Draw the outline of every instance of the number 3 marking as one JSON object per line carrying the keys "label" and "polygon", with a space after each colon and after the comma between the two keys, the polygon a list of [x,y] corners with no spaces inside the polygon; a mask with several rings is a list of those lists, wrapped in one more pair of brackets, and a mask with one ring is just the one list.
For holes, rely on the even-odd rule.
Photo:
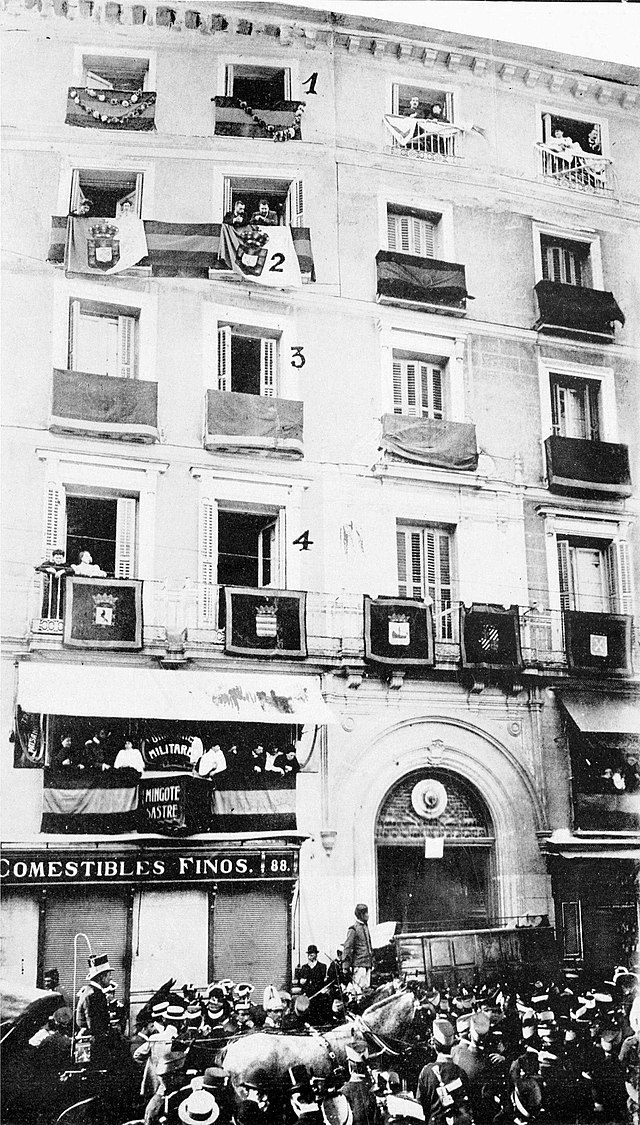
{"label": "number 3 marking", "polygon": [[291,349],[292,355],[291,364],[294,368],[299,369],[305,365],[306,359],[303,353],[303,346],[292,346]]}

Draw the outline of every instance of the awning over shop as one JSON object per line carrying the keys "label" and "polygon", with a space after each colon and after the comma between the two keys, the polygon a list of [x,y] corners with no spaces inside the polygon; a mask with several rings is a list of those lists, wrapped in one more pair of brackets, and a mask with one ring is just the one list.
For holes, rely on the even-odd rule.
{"label": "awning over shop", "polygon": [[607,836],[577,836],[564,829],[554,831],[541,845],[542,851],[548,855],[570,860],[640,860],[640,843],[637,836],[624,838]]}
{"label": "awning over shop", "polygon": [[608,734],[627,734],[640,736],[640,697],[636,697],[608,694],[569,692],[558,692],[558,697],[563,707],[580,731],[587,733],[603,735]]}
{"label": "awning over shop", "polygon": [[318,677],[160,669],[24,661],[19,664],[18,704],[24,711],[60,715],[170,719],[194,721],[311,724],[336,723],[337,719],[323,700]]}

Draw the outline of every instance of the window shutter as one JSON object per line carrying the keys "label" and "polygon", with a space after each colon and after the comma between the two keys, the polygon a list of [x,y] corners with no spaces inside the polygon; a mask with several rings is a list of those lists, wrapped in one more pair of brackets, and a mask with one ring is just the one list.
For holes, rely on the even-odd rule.
{"label": "window shutter", "polygon": [[558,383],[554,380],[551,384],[551,407],[552,427],[553,435],[560,435],[560,416],[565,412],[561,404],[561,389]]}
{"label": "window shutter", "polygon": [[552,280],[549,260],[550,250],[548,246],[543,246],[541,255],[542,267],[542,278],[545,280]]}
{"label": "window shutter", "polygon": [[398,582],[398,591],[399,597],[406,598],[408,594],[407,565],[407,533],[403,530],[397,529],[397,560]]}
{"label": "window shutter", "polygon": [[443,418],[442,399],[442,376],[440,370],[425,364],[420,364],[421,393],[421,413],[423,417],[436,418]]}
{"label": "window shutter", "polygon": [[69,312],[69,329],[68,352],[68,365],[70,370],[78,370],[77,361],[77,352],[80,312],[80,299],[74,299],[70,301]]}
{"label": "window shutter", "polygon": [[426,584],[427,592],[432,601],[435,610],[439,609],[439,598],[436,547],[436,533],[432,530],[426,530],[424,534],[425,542],[426,570]]}
{"label": "window shutter", "polygon": [[203,622],[215,623],[216,615],[217,590],[216,584],[217,542],[217,506],[208,499],[204,499],[201,504],[200,513],[200,538],[199,565],[201,589],[201,610]]}
{"label": "window shutter", "polygon": [[142,218],[143,190],[144,174],[140,172],[136,174],[135,205],[135,210],[138,218]]}
{"label": "window shutter", "polygon": [[438,576],[439,584],[439,605],[443,615],[441,619],[440,631],[441,639],[453,640],[453,620],[450,612],[452,604],[452,585],[450,539],[449,535],[445,532],[437,532],[436,536],[438,551],[437,559],[439,572]]}
{"label": "window shutter", "polygon": [[70,211],[75,211],[84,197],[80,185],[79,169],[73,169],[71,179],[70,202]]}
{"label": "window shutter", "polygon": [[54,548],[64,548],[64,489],[60,487],[54,482],[48,482],[45,504],[45,520],[43,553],[46,560],[50,559]]}
{"label": "window shutter", "polygon": [[90,70],[87,70],[85,76],[86,87],[89,88],[99,90],[113,90],[113,83],[104,77]]}
{"label": "window shutter", "polygon": [[117,501],[116,532],[115,575],[118,578],[134,578],[135,564],[136,503],[134,498],[119,497]]}
{"label": "window shutter", "polygon": [[399,216],[400,250],[404,253],[408,253],[412,252],[412,246],[410,220],[409,216]]}
{"label": "window shutter", "polygon": [[387,211],[388,250],[393,251],[398,250],[397,231],[397,216]]}
{"label": "window shutter", "polygon": [[290,101],[292,97],[291,90],[291,72],[289,68],[285,68],[284,73],[284,100]]}
{"label": "window shutter", "polygon": [[432,418],[440,419],[444,418],[443,401],[442,371],[437,368],[431,368],[432,396]]}
{"label": "window shutter", "polygon": [[560,597],[560,607],[562,611],[571,609],[572,599],[572,588],[570,554],[570,549],[568,540],[558,538],[557,543],[558,566]]}
{"label": "window shutter", "polygon": [[233,65],[228,64],[225,69],[225,96],[229,97],[233,96],[234,70]]}
{"label": "window shutter", "polygon": [[266,396],[275,396],[275,373],[276,351],[276,341],[269,338],[261,338],[261,385],[260,394]]}
{"label": "window shutter", "polygon": [[397,115],[399,112],[399,88],[398,84],[393,84],[392,89],[392,106],[391,113]]}
{"label": "window shutter", "polygon": [[131,316],[118,316],[119,353],[119,374],[121,378],[135,378],[135,339],[136,319]]}
{"label": "window shutter", "polygon": [[276,586],[277,564],[277,539],[276,535],[277,521],[275,520],[260,531],[258,535],[257,549],[258,561],[258,581],[260,587]]}
{"label": "window shutter", "polygon": [[633,603],[629,547],[627,541],[619,541],[609,545],[607,552],[607,565],[610,606],[610,612],[633,615]]}
{"label": "window shutter", "polygon": [[406,375],[407,411],[408,416],[416,416],[418,412],[417,398],[416,371],[416,363],[407,362],[405,367]]}
{"label": "window shutter", "polygon": [[219,391],[227,391],[231,389],[231,327],[228,325],[218,326],[218,377],[217,379]]}
{"label": "window shutter", "polygon": [[588,385],[589,434],[590,440],[595,441],[600,441],[599,404],[599,383],[591,381]]}
{"label": "window shutter", "polygon": [[293,183],[294,199],[294,220],[292,225],[296,227],[300,227],[304,225],[304,199],[303,184],[302,180],[298,180]]}
{"label": "window shutter", "polygon": [[403,410],[403,405],[402,386],[403,382],[402,377],[402,365],[400,361],[393,361],[393,402],[394,408],[393,412],[396,414],[402,414]]}
{"label": "window shutter", "polygon": [[420,220],[422,237],[421,242],[421,256],[426,257],[433,258],[435,254],[434,244],[435,234],[435,224],[427,220]]}
{"label": "window shutter", "polygon": [[231,180],[227,177],[225,177],[223,183],[223,216],[233,209],[233,193]]}
{"label": "window shutter", "polygon": [[423,567],[422,544],[422,532],[409,529],[398,528],[397,534],[398,590],[399,597],[422,599],[423,595]]}

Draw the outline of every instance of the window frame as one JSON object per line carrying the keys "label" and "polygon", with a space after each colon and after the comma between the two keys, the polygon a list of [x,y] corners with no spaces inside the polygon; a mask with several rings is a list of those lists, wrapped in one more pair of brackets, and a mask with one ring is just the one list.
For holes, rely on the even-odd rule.
{"label": "window frame", "polygon": [[227,67],[236,65],[262,67],[285,71],[285,89],[286,87],[286,72],[289,71],[289,87],[290,99],[282,100],[304,100],[300,85],[299,70],[299,62],[284,55],[279,59],[257,55],[246,55],[232,52],[222,54],[217,58],[216,81],[216,95],[222,97],[227,96]]}
{"label": "window frame", "polygon": [[137,316],[137,340],[136,345],[137,359],[135,380],[157,382],[156,361],[158,295],[153,293],[142,293],[124,288],[112,282],[107,287],[92,279],[68,278],[56,272],[54,283],[52,331],[52,367],[68,371],[69,343],[69,311],[71,302],[75,299],[107,307],[111,306],[116,310],[126,308],[134,311]]}
{"label": "window frame", "polygon": [[378,191],[378,221],[379,239],[378,244],[380,248],[388,249],[388,210],[390,206],[400,211],[404,210],[421,212],[426,216],[438,217],[434,236],[434,259],[444,261],[455,262],[454,226],[453,219],[453,204],[430,197],[421,197],[417,199],[413,192],[394,191],[392,198],[387,191]]}
{"label": "window frame", "polygon": [[588,247],[588,255],[591,278],[591,285],[587,287],[603,292],[604,288],[600,236],[597,232],[585,230],[574,230],[564,227],[558,227],[535,222],[532,225],[535,283],[544,280],[542,258],[542,238],[557,239],[561,241],[582,244]]}
{"label": "window frame", "polygon": [[[631,552],[629,548],[629,536],[630,524],[628,520],[603,517],[596,514],[591,515],[553,508],[541,508],[538,513],[544,518],[544,533],[546,552],[549,607],[559,615],[563,608],[563,598],[560,584],[558,542],[562,539],[601,542],[603,555],[614,546],[625,555],[628,589],[624,590],[619,582],[618,596],[618,607],[608,609],[610,613],[635,613],[635,592],[633,578]],[[561,649],[561,626],[558,620],[554,647]],[[625,603],[628,608],[620,609]],[[615,578],[620,579],[619,573]],[[626,547],[620,548],[624,543]]]}
{"label": "window frame", "polygon": [[134,176],[142,175],[141,219],[151,219],[154,214],[155,176],[155,164],[150,161],[140,160],[136,157],[126,162],[129,166],[124,169],[102,159],[67,156],[60,174],[57,205],[57,215],[68,215],[71,208],[72,194],[74,186],[74,173],[83,170],[112,172],[116,175],[126,172]]}
{"label": "window frame", "polygon": [[218,378],[218,329],[226,325],[250,329],[250,334],[276,340],[276,361],[274,397],[295,400],[300,399],[302,387],[299,370],[291,365],[293,355],[294,331],[288,318],[281,314],[263,312],[247,308],[240,309],[236,306],[217,304],[214,309],[205,303],[202,309],[203,351],[203,391],[219,389]]}
{"label": "window frame", "polygon": [[606,118],[594,117],[592,114],[576,111],[571,107],[571,113],[564,113],[562,109],[547,103],[538,103],[536,107],[537,117],[537,140],[541,143],[545,143],[544,136],[544,120],[545,116],[557,117],[598,126],[600,130],[601,156],[610,158],[610,144],[608,120]]}
{"label": "window frame", "polygon": [[[457,607],[460,601],[456,545],[456,527],[436,522],[431,523],[423,522],[405,521],[398,519],[395,526],[396,538],[396,581],[399,598],[414,599],[407,581],[405,593],[401,593],[399,541],[402,534],[409,536],[415,534],[421,535],[420,559],[422,594],[420,600],[430,600],[434,625],[435,641],[442,642],[457,643],[459,639],[458,618]],[[449,591],[450,608],[448,614],[438,609],[438,601],[429,593],[430,585],[427,569],[427,558],[426,535],[443,536],[448,543],[448,557],[450,581],[445,586]],[[434,573],[434,592],[439,591],[442,605],[442,583],[439,573]],[[434,541],[434,562],[438,572],[440,553]]]}
{"label": "window frame", "polygon": [[86,56],[100,56],[106,58],[129,58],[146,60],[148,65],[145,80],[144,91],[156,91],[156,78],[157,56],[155,50],[149,50],[145,49],[140,51],[133,48],[117,47],[108,47],[101,44],[97,46],[75,46],[73,62],[73,82],[69,84],[81,87],[84,81],[85,64],[84,60]]}
{"label": "window frame", "polygon": [[[419,355],[411,356],[400,355],[394,351],[392,361],[393,403],[393,414],[402,417],[411,417],[419,419],[446,420],[449,412],[448,384],[447,375],[448,361],[435,362],[433,358]],[[414,364],[417,369],[414,373],[414,411],[410,410],[409,375],[408,364]],[[401,409],[397,409],[397,396],[396,392],[398,381],[397,365],[401,369],[399,373]],[[437,397],[437,382],[433,379],[436,371],[439,375],[439,392],[440,410],[436,405]],[[427,403],[424,402],[425,372],[427,381]]]}
{"label": "window frame", "polygon": [[394,414],[393,364],[396,353],[405,353],[434,365],[440,364],[443,374],[443,390],[444,418],[450,421],[465,421],[464,378],[464,358],[466,337],[441,337],[400,330],[393,327],[380,324],[380,354],[381,362],[380,413]]}
{"label": "window frame", "polygon": [[389,112],[396,115],[399,113],[399,88],[404,87],[409,87],[427,92],[432,91],[444,94],[447,111],[446,121],[450,124],[455,124],[455,115],[456,105],[454,101],[454,94],[458,96],[459,92],[452,84],[441,84],[434,86],[423,81],[415,82],[402,81],[396,78],[391,80],[388,103],[390,107]]}
{"label": "window frame", "polygon": [[[89,302],[78,297],[72,297],[69,305],[68,370],[112,378],[116,377],[137,380],[139,364],[139,330],[140,309],[101,302]],[[110,372],[93,372],[77,362],[78,334],[80,327],[80,319],[84,316],[91,316],[97,319],[115,322],[117,338],[117,374]],[[131,325],[131,329],[133,337],[131,351],[133,356],[127,361],[122,355],[122,345],[128,321]],[[95,309],[82,309],[83,304],[97,305]]]}
{"label": "window frame", "polygon": [[599,415],[600,441],[617,443],[618,439],[618,430],[614,372],[612,368],[555,360],[542,355],[539,359],[539,382],[541,421],[541,435],[540,442],[543,480],[546,476],[546,461],[544,445],[545,439],[553,434],[551,387],[553,378],[565,376],[569,379],[582,383],[595,382],[599,383]]}
{"label": "window frame", "polygon": [[[253,180],[257,183],[265,183],[276,181],[288,184],[284,205],[284,218],[291,220],[278,225],[296,228],[305,226],[304,216],[305,202],[304,180],[301,176],[297,175],[290,179],[280,176],[266,176],[244,175],[240,173],[222,175],[222,206],[219,213],[221,222],[225,214],[232,209],[233,194],[235,190],[231,181],[241,179]],[[261,187],[256,194],[263,194],[268,198],[271,190],[267,187]],[[273,188],[271,194],[273,199]]]}

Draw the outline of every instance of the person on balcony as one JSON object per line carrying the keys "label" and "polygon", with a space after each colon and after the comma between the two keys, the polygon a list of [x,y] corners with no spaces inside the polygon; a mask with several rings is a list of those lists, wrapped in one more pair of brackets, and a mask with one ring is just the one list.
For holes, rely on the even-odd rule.
{"label": "person on balcony", "polygon": [[355,906],[355,921],[348,929],[343,948],[342,959],[342,966],[346,975],[351,978],[354,989],[359,999],[370,986],[371,974],[374,961],[372,944],[368,925],[369,913],[368,906],[362,902]]}
{"label": "person on balcony", "polygon": [[409,100],[408,107],[404,110],[403,115],[412,118],[421,119],[424,117],[424,113],[421,108],[419,96],[412,96]]}
{"label": "person on balcony", "polygon": [[227,765],[225,754],[218,743],[205,751],[199,759],[194,767],[194,772],[201,777],[210,777],[227,770]]}
{"label": "person on balcony", "polygon": [[127,768],[135,769],[140,774],[144,773],[145,766],[144,759],[140,750],[133,746],[132,740],[126,740],[123,748],[119,750],[116,756],[113,767],[114,769]]}
{"label": "person on balcony", "polygon": [[43,573],[42,588],[42,604],[41,617],[49,619],[62,619],[64,612],[65,580],[71,570],[66,561],[66,554],[63,548],[55,548],[52,552],[51,559],[43,562],[35,568],[36,573]]}
{"label": "person on balcony", "polygon": [[93,563],[92,557],[89,551],[84,550],[79,553],[78,561],[76,564],[72,564],[71,568],[74,574],[82,576],[101,577],[106,577],[106,572],[97,565]]}
{"label": "person on balcony", "polygon": [[231,211],[226,212],[223,218],[223,223],[231,226],[235,228],[242,228],[248,225],[249,220],[246,214],[246,206],[243,200],[236,200]]}
{"label": "person on balcony", "polygon": [[276,212],[270,208],[269,200],[265,198],[259,199],[258,210],[254,212],[251,218],[251,224],[263,226],[278,225],[278,216]]}

